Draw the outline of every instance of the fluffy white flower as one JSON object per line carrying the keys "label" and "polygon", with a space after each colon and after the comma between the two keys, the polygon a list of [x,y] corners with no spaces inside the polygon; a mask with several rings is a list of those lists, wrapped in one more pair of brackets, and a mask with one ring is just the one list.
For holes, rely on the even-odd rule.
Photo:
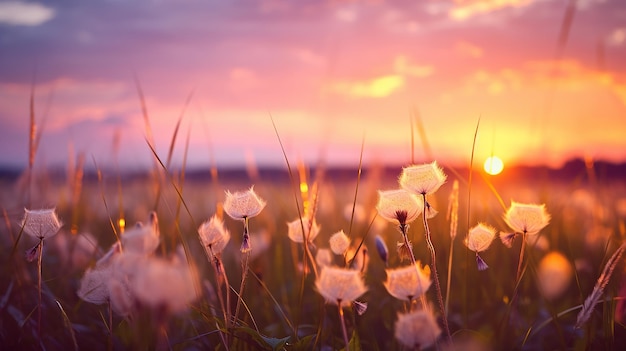
{"label": "fluffy white flower", "polygon": [[226,190],[226,197],[223,206],[224,211],[232,218],[236,220],[244,220],[258,215],[266,205],[266,202],[255,193],[253,185],[248,190],[232,193]]}
{"label": "fluffy white flower", "polygon": [[403,168],[402,172],[399,178],[399,182],[402,188],[406,189],[416,194],[425,195],[429,195],[434,193],[444,184],[447,178],[442,169],[437,164],[435,160],[435,162],[418,165],[413,165]]}

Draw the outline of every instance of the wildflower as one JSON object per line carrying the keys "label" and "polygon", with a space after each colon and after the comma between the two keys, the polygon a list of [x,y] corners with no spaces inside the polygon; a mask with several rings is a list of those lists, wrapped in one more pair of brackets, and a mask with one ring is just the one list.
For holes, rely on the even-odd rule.
{"label": "wildflower", "polygon": [[344,254],[350,245],[350,241],[349,237],[345,234],[343,230],[340,231],[332,235],[329,240],[330,247],[333,253],[340,255]]}
{"label": "wildflower", "polygon": [[[293,221],[287,223],[288,229],[288,236],[293,242],[300,243],[304,243],[304,237],[306,237],[308,242],[312,242],[319,233],[321,228],[314,219],[312,220],[306,216],[301,219],[297,219]],[[304,226],[304,235],[302,230]]]}
{"label": "wildflower", "polygon": [[81,280],[77,295],[83,300],[95,304],[102,304],[108,301],[110,296],[108,284],[111,274],[110,266],[106,267],[97,267],[93,269],[88,269]]}
{"label": "wildflower", "polygon": [[435,160],[434,162],[420,165],[414,165],[403,168],[399,181],[401,187],[415,194],[428,195],[432,194],[438,190],[441,185],[446,181],[446,176],[441,168],[437,164]]}
{"label": "wildflower", "polygon": [[497,231],[492,227],[483,223],[479,223],[479,224],[470,229],[467,237],[465,243],[468,248],[476,253],[476,259],[479,271],[485,270],[489,267],[485,262],[480,256],[479,253],[486,250],[490,245],[494,238]]}
{"label": "wildflower", "polygon": [[164,307],[166,311],[174,313],[183,311],[197,297],[194,285],[193,278],[188,266],[184,264],[177,264],[158,258],[151,258],[143,261],[143,264],[137,269],[136,276],[131,285],[131,290],[139,301],[155,309]]}
{"label": "wildflower", "polygon": [[330,250],[328,249],[319,249],[316,254],[315,259],[316,262],[319,267],[326,267],[331,265],[332,261],[332,254]]}
{"label": "wildflower", "polygon": [[55,207],[50,209],[32,210],[25,209],[25,215],[21,223],[22,228],[25,233],[41,240],[53,236],[60,230],[62,223],[59,219],[55,211]]}
{"label": "wildflower", "polygon": [[224,210],[232,219],[244,221],[246,219],[257,216],[266,205],[266,202],[259,197],[254,191],[253,186],[252,186],[246,191],[232,193],[226,190],[226,198],[223,205]]}
{"label": "wildflower", "polygon": [[160,244],[160,233],[158,225],[158,219],[155,212],[151,212],[149,216],[149,221],[146,226],[142,222],[138,222],[132,229],[126,231],[121,237],[122,249],[131,252],[144,255],[152,254]]}
{"label": "wildflower", "polygon": [[422,295],[427,291],[431,284],[430,274],[430,270],[428,266],[421,267],[419,260],[415,265],[409,265],[404,267],[386,270],[387,274],[387,279],[384,285],[387,290],[391,295],[400,300],[411,300]]}
{"label": "wildflower", "polygon": [[434,344],[441,333],[441,330],[437,324],[435,319],[431,312],[424,310],[420,310],[412,312],[398,315],[398,319],[395,324],[395,330],[394,335],[397,340],[406,347],[410,349],[415,348],[424,349]]}
{"label": "wildflower", "polygon": [[253,217],[259,214],[266,205],[266,202],[259,197],[254,191],[253,186],[252,186],[246,191],[231,193],[226,190],[226,198],[223,205],[224,211],[233,219],[243,221],[244,225],[243,238],[240,250],[243,253],[248,253],[251,249],[248,222],[249,218]]}
{"label": "wildflower", "polygon": [[376,207],[377,211],[382,217],[391,222],[397,221],[401,226],[405,225],[415,220],[423,212],[423,203],[414,195],[403,189],[398,189],[396,190],[378,191],[379,198]]}
{"label": "wildflower", "polygon": [[548,224],[551,217],[547,212],[544,204],[539,205],[537,204],[525,204],[512,201],[511,205],[507,211],[504,219],[508,226],[517,233],[531,234],[536,234]]}
{"label": "wildflower", "polygon": [[538,287],[540,292],[546,299],[551,300],[557,298],[563,294],[570,284],[573,273],[573,268],[569,261],[559,252],[554,251],[545,255],[542,259],[539,264],[537,275],[538,281]]}
{"label": "wildflower", "polygon": [[112,309],[118,314],[125,317],[132,315],[135,309],[136,301],[136,295],[132,289],[132,285],[136,278],[139,272],[145,265],[146,255],[141,254],[128,251],[124,251],[123,253],[114,255],[110,261],[110,276],[108,280],[108,284],[109,296]]}
{"label": "wildflower", "polygon": [[221,219],[214,215],[210,220],[202,223],[198,229],[200,240],[207,254],[211,257],[222,252],[230,239],[230,232],[224,227],[224,223]]}
{"label": "wildflower", "polygon": [[362,275],[359,271],[336,267],[329,266],[323,268],[315,283],[318,292],[323,296],[327,303],[335,304],[344,307],[349,307],[351,303],[367,291]]}
{"label": "wildflower", "polygon": [[378,234],[375,238],[375,243],[377,251],[381,259],[385,264],[386,267],[388,263],[388,250],[387,246],[382,238]]}

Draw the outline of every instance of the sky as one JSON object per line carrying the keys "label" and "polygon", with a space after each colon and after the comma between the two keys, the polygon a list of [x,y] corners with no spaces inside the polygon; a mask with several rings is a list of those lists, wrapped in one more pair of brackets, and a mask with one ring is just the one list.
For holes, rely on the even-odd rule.
{"label": "sky", "polygon": [[[179,119],[180,123],[171,164],[181,165],[186,154],[187,167],[262,165],[285,165],[276,130],[291,162],[353,166],[358,164],[362,149],[365,163],[405,164],[435,160],[449,165],[468,164],[476,129],[475,157],[479,160],[493,154],[512,164],[560,166],[570,158],[583,157],[617,162],[626,161],[626,2],[622,0],[461,0],[388,1],[291,0],[69,1],[0,1],[0,166],[25,168],[28,161],[30,100],[33,95],[33,109],[40,140],[35,162],[39,167],[62,166],[82,155],[88,162],[134,169],[152,166],[151,139],[159,156],[165,160]],[[146,106],[147,121],[142,112],[142,100]]]}

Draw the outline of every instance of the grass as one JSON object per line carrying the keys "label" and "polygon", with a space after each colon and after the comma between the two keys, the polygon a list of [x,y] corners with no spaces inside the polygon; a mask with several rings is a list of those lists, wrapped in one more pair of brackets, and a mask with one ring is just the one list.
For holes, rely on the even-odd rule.
{"label": "grass", "polygon": [[[381,236],[389,249],[389,268],[403,265],[394,249],[398,241],[411,241],[415,258],[426,264],[434,256],[425,241],[425,229],[414,222],[403,239],[396,227],[375,215],[377,190],[396,188],[400,166],[391,170],[363,167],[343,173],[316,174],[313,180],[303,166],[298,173],[292,171],[285,153],[287,168],[279,178],[262,173],[254,175],[254,189],[269,204],[254,220],[251,236],[255,243],[242,273],[241,262],[241,223],[226,219],[225,224],[233,235],[221,257],[224,278],[198,242],[197,224],[220,212],[225,190],[247,189],[253,181],[241,175],[216,181],[218,170],[212,168],[210,177],[190,177],[184,168],[176,173],[168,167],[174,147],[172,141],[165,164],[154,149],[154,141],[146,140],[155,158],[155,171],[138,179],[107,173],[97,167],[96,178],[75,168],[70,180],[53,178],[33,167],[36,136],[32,135],[28,169],[24,174],[28,187],[21,186],[22,181],[0,180],[0,202],[4,219],[0,224],[0,344],[3,349],[91,349],[96,350],[161,349],[295,350],[348,348],[370,350],[403,349],[394,336],[394,323],[406,305],[390,296],[383,286],[386,265],[375,253],[375,236]],[[608,350],[626,341],[623,274],[620,256],[612,256],[624,240],[626,185],[621,181],[607,181],[590,165],[570,179],[548,179],[544,173],[524,178],[515,173],[466,179],[453,168],[444,168],[449,180],[427,201],[441,213],[427,222],[438,266],[447,268],[439,273],[446,282],[445,309],[452,339],[460,350],[476,343],[483,349],[531,349]],[[76,294],[82,276],[123,234],[118,221],[124,218],[129,228],[136,221],[145,220],[152,209],[157,211],[162,242],[154,255],[173,258],[181,245],[190,270],[196,273],[199,296],[182,313],[164,314],[137,303],[136,312],[130,319],[111,313],[109,304],[96,305],[80,300]],[[365,279],[368,291],[357,300],[369,303],[365,314],[327,304],[314,287],[317,274],[308,274],[317,251],[328,246],[329,236],[342,229],[347,230],[354,248],[369,253]],[[450,239],[452,217],[443,214],[451,198],[455,201],[456,221],[460,238],[479,220],[506,232],[503,208],[509,200],[544,203],[553,219],[539,235],[538,243],[515,241],[511,250],[498,241],[481,255],[491,268],[480,273],[461,239]],[[71,222],[46,242],[41,272],[36,264],[26,262],[23,252],[36,243],[24,235],[19,224],[25,206],[36,207],[55,204],[60,218]],[[558,299],[545,299],[538,290],[539,261],[551,250],[561,251],[574,268],[575,274]],[[309,245],[299,245],[288,240],[286,223],[306,214],[305,200],[315,202],[310,211],[322,226],[322,233]],[[591,305],[582,303],[592,292],[607,262],[619,268],[602,277],[602,290]],[[334,264],[340,266],[356,259],[352,257],[334,257]],[[577,325],[577,312],[583,308],[588,315],[584,324]],[[433,304],[437,300],[434,289],[430,289],[423,300]],[[241,304],[242,311],[231,319],[229,310]],[[447,344],[445,333],[441,333],[438,348]],[[459,185],[458,193],[450,198],[455,180]],[[312,194],[299,192],[303,181]],[[444,326],[441,313],[435,310],[440,328]],[[518,267],[520,249],[524,254],[524,264]],[[267,231],[270,240],[264,243],[262,231]],[[85,238],[94,245],[85,248]],[[33,117],[30,130],[36,130]]]}
{"label": "grass", "polygon": [[[618,214],[615,204],[626,195],[625,185],[607,183],[593,190],[582,183],[555,181],[541,185],[551,190],[543,194],[531,180],[513,182],[492,178],[492,184],[474,180],[471,205],[472,221],[478,217],[505,231],[502,208],[491,187],[504,199],[526,197],[545,202],[553,217],[550,225],[540,234],[552,250],[560,250],[577,269],[578,285],[574,279],[560,299],[545,301],[537,290],[536,272],[538,262],[547,250],[539,249],[529,240],[527,251],[528,267],[517,287],[518,303],[508,306],[514,292],[519,239],[510,250],[497,241],[482,255],[492,268],[479,273],[474,265],[457,258],[449,273],[440,277],[453,282],[449,297],[448,317],[453,338],[458,344],[469,338],[495,349],[604,349],[625,339],[623,319],[612,300],[620,301],[619,268],[607,285],[603,302],[593,308],[588,323],[575,329],[577,310],[592,290],[607,260],[623,237],[624,216]],[[227,330],[214,294],[215,278],[197,238],[194,219],[208,219],[216,210],[223,193],[217,192],[204,181],[186,179],[184,188],[172,183],[163,186],[159,215],[162,236],[187,243],[188,256],[198,268],[204,294],[191,304],[187,312],[170,316],[166,322],[167,346],[176,349],[205,348],[226,348],[219,335],[222,331],[229,335],[230,349],[284,348],[289,349],[307,349],[325,346],[341,349],[344,342],[336,306],[326,305],[313,287],[314,276],[301,274],[302,256],[287,254],[293,250],[303,250],[287,239],[285,223],[298,215],[290,183],[261,178],[254,188],[264,199],[271,199],[266,208],[255,220],[255,228],[269,230],[271,237],[270,245],[250,257],[251,280],[243,295],[245,313]],[[98,240],[98,249],[85,255],[90,266],[117,240],[111,213],[117,213],[104,199],[114,200],[118,193],[116,183],[95,179],[85,179],[78,207],[62,196],[64,183],[49,179],[51,194],[33,194],[34,204],[56,194],[60,218],[77,218],[77,235],[66,228],[56,236],[67,240],[51,240],[45,247],[42,287],[42,323],[37,323],[37,265],[26,263],[21,253],[33,242],[23,236],[16,255],[9,255],[19,234],[20,202],[11,199],[16,190],[14,183],[2,184],[2,204],[6,214],[2,232],[2,267],[0,283],[1,343],[11,348],[30,349],[108,349],[126,349],[136,346],[142,336],[132,334],[159,335],[133,326],[132,322],[113,314],[110,326],[108,307],[85,303],[75,295],[78,283],[87,267],[76,259],[78,238],[89,232]],[[351,346],[358,344],[364,349],[397,349],[400,345],[393,339],[393,324],[402,308],[384,289],[384,263],[372,253],[366,275],[368,291],[361,299],[370,305],[361,317],[350,310],[344,312]],[[317,248],[326,247],[329,235],[353,222],[352,237],[356,244],[365,237],[364,246],[374,248],[374,234],[380,234],[391,249],[401,238],[394,227],[378,221],[370,229],[370,218],[354,219],[338,210],[354,204],[355,179],[334,179],[328,175],[320,191],[317,218],[324,228],[315,241]],[[123,179],[122,184],[128,222],[143,219],[150,209],[155,193],[150,181]],[[365,169],[356,204],[371,213],[376,189],[392,187],[394,177],[374,179],[375,169]],[[443,214],[428,221],[440,265],[447,265],[450,248],[449,225]],[[240,272],[239,235],[234,235],[223,256],[223,266],[234,287]],[[430,257],[419,224],[409,229],[416,257],[424,262]],[[450,180],[430,200],[436,208],[445,209],[452,184]],[[249,181],[221,179],[224,189],[246,187]],[[459,214],[467,213],[466,189],[460,186]],[[573,197],[585,195],[602,208],[586,207]],[[467,249],[458,239],[452,243],[455,252],[462,257]],[[232,233],[239,233],[239,222],[225,221]],[[390,266],[400,265],[396,252],[390,252]],[[156,255],[168,255],[176,248],[168,244],[164,254],[159,248]],[[459,220],[459,234],[464,235],[466,221]],[[499,324],[510,308],[509,322],[503,326]],[[175,210],[182,198],[187,213]],[[426,294],[429,301],[435,301],[432,289]]]}

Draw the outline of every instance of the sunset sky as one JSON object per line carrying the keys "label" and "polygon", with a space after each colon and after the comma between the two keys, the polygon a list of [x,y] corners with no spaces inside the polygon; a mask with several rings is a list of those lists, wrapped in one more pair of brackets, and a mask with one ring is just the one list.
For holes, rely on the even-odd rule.
{"label": "sunset sky", "polygon": [[[271,114],[291,160],[338,165],[357,165],[363,139],[365,162],[409,163],[411,155],[411,119],[419,114],[432,156],[443,164],[465,164],[469,160],[476,123],[481,118],[476,153],[480,160],[494,153],[508,163],[559,165],[573,157],[590,157],[612,161],[626,161],[626,0],[445,0],[413,1],[235,0],[22,2],[0,1],[0,166],[26,167],[28,156],[29,99],[34,86],[36,119],[42,135],[37,165],[62,165],[79,153],[102,164],[118,163],[132,169],[152,164],[135,78],[143,91],[157,150],[165,159],[177,120],[184,113],[173,160],[180,165],[188,134],[189,138],[188,166],[240,166],[252,161],[260,165],[284,165],[284,160],[271,121]],[[559,38],[567,9],[575,2],[570,30],[559,51]],[[416,131],[415,161],[430,160]]]}

